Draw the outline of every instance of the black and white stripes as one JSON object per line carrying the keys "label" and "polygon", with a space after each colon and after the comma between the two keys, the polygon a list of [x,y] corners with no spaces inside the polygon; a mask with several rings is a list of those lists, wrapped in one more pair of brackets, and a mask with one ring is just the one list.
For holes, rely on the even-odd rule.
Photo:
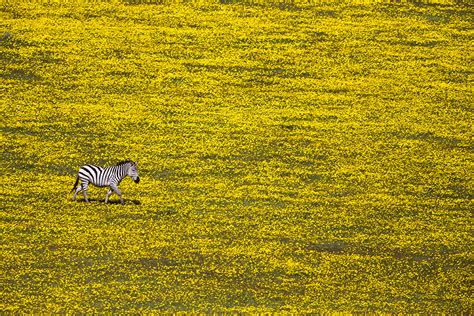
{"label": "black and white stripes", "polygon": [[[139,179],[137,163],[132,161],[123,161],[114,166],[107,167],[103,167],[92,165],[86,165],[81,167],[76,177],[76,181],[72,190],[73,191],[75,190],[72,200],[74,201],[78,193],[82,190],[86,202],[88,202],[87,193],[88,185],[92,184],[99,187],[104,187],[108,186],[109,190],[104,201],[107,203],[110,195],[114,192],[119,196],[122,204],[124,204],[121,193],[118,186],[123,179],[128,175],[138,184],[140,179]],[[81,185],[77,186],[80,179]]]}

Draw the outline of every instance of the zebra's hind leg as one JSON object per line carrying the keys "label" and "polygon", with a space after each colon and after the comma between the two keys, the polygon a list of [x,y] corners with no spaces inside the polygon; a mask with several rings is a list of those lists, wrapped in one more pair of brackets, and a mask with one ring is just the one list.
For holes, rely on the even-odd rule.
{"label": "zebra's hind leg", "polygon": [[83,194],[85,202],[89,202],[87,195],[88,182],[83,182],[82,185]]}
{"label": "zebra's hind leg", "polygon": [[73,194],[72,201],[75,201],[77,195],[82,189],[82,185],[80,185],[75,189],[75,193]]}
{"label": "zebra's hind leg", "polygon": [[109,189],[106,195],[105,202],[106,203],[107,203],[110,196],[113,192],[113,190],[111,189]]}

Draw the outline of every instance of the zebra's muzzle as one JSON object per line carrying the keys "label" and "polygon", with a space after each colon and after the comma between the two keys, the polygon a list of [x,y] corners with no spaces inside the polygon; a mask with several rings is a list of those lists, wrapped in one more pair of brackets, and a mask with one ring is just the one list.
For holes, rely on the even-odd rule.
{"label": "zebra's muzzle", "polygon": [[138,176],[135,180],[134,178],[134,182],[138,184],[140,182],[140,178]]}

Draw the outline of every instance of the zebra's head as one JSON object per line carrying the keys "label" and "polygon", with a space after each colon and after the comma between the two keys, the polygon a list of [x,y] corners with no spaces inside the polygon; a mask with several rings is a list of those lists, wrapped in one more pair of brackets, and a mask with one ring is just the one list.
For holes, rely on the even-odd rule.
{"label": "zebra's head", "polygon": [[133,180],[135,183],[139,183],[140,179],[139,177],[137,163],[135,162],[130,162],[130,166],[128,170],[128,176],[130,176]]}

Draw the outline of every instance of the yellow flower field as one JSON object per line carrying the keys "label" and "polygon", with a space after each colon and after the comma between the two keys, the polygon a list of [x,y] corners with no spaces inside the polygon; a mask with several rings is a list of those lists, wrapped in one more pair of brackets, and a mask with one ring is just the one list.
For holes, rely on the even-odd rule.
{"label": "yellow flower field", "polygon": [[[439,1],[429,3],[366,1],[343,2],[206,0],[196,1],[0,1],[1,177],[0,185],[1,269],[1,313],[207,312],[414,313],[472,314],[473,143],[472,114],[473,6],[466,1]],[[89,188],[90,203],[69,200],[77,171],[82,164],[112,165],[123,159],[138,160],[141,181],[138,185],[126,178],[120,186],[126,203],[122,207],[116,195],[105,205],[106,188]]]}

